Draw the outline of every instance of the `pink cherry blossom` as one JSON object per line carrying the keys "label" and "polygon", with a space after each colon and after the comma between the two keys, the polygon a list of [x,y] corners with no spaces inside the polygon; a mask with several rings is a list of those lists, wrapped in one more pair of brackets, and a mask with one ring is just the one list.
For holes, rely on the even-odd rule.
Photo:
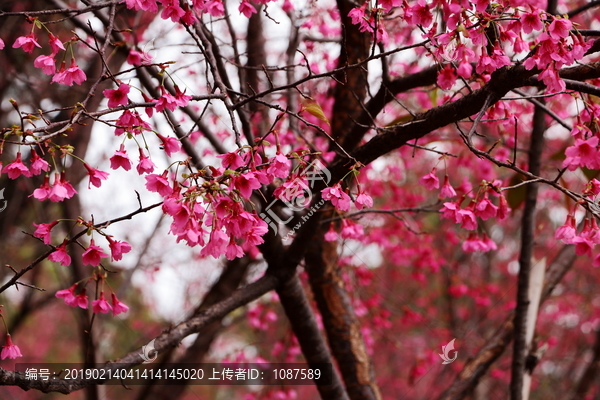
{"label": "pink cherry blossom", "polygon": [[284,178],[288,176],[290,172],[291,162],[286,156],[281,153],[277,153],[277,154],[271,161],[271,163],[267,169],[267,173],[275,177]]}
{"label": "pink cherry blossom", "polygon": [[124,241],[114,241],[111,237],[107,236],[111,253],[111,261],[118,261],[122,259],[122,254],[130,252],[132,248],[130,244]]}
{"label": "pink cherry blossom", "polygon": [[[307,179],[301,176],[297,176],[285,182],[282,185],[275,189],[274,194],[275,197],[289,203],[293,201],[298,198],[308,200],[305,191],[309,188]],[[305,207],[309,204],[304,204]]]}
{"label": "pink cherry blossom", "polygon": [[47,75],[53,75],[56,71],[56,66],[55,62],[56,62],[52,56],[40,55],[34,61],[34,67],[42,69],[42,72]]}
{"label": "pink cherry blossom", "polygon": [[85,74],[79,67],[73,59],[69,68],[65,69],[65,65],[64,61],[60,69],[54,76],[52,79],[52,82],[63,84],[70,86],[74,83],[79,84],[83,83],[87,78]]}
{"label": "pink cherry blossom", "polygon": [[350,17],[353,25],[359,25],[361,33],[366,31],[373,32],[373,27],[369,23],[369,19],[366,15],[366,8],[368,3],[365,2],[361,7],[355,7],[348,13],[348,17]]}
{"label": "pink cherry blossom", "polygon": [[564,225],[558,228],[555,233],[555,240],[561,240],[567,244],[571,243],[573,238],[577,235],[576,228],[576,223],[575,219],[573,215],[569,214],[566,221]]}
{"label": "pink cherry blossom", "polygon": [[[256,215],[244,210],[239,203],[235,202],[235,207],[239,210],[231,212],[227,215],[223,215],[223,224],[228,232],[238,238],[240,238],[254,226],[257,224]],[[225,204],[225,202],[221,202],[220,204]]]}
{"label": "pink cherry blossom", "polygon": [[112,303],[113,316],[115,316],[119,314],[127,312],[129,309],[129,307],[117,299],[116,295],[113,293],[111,293]]}
{"label": "pink cherry blossom", "polygon": [[576,236],[571,240],[571,244],[575,244],[575,248],[576,254],[580,256],[585,255],[592,257],[592,250],[594,246],[593,242],[589,239],[585,237],[580,236]]}
{"label": "pink cherry blossom", "polygon": [[68,289],[61,290],[56,292],[55,297],[59,298],[63,298],[65,303],[66,304],[72,307],[79,307],[83,309],[87,309],[88,305],[88,300],[85,287],[79,295],[75,295],[75,291],[78,284],[74,284]]}
{"label": "pink cherry blossom", "polygon": [[565,151],[566,156],[567,156],[563,162],[563,168],[566,167],[572,171],[576,169],[580,166],[585,166],[591,169],[596,169],[598,166],[598,151],[599,137],[594,136],[586,140],[580,139],[575,139],[575,143],[574,146],[568,147]]}
{"label": "pink cherry blossom", "polygon": [[145,155],[143,150],[144,149],[140,148],[139,151],[140,156],[138,165],[136,167],[137,170],[139,175],[141,175],[145,173],[150,173],[154,171],[155,165],[149,157]]}
{"label": "pink cherry blossom", "polygon": [[125,0],[126,7],[130,9],[141,10],[147,11],[154,14],[158,14],[158,3],[154,0]]}
{"label": "pink cherry blossom", "polygon": [[454,220],[455,223],[460,223],[462,218],[461,217],[457,212],[461,209],[460,208],[459,204],[452,202],[445,202],[442,207],[440,211],[441,211],[444,218]]}
{"label": "pink cherry blossom", "polygon": [[235,170],[244,164],[244,163],[243,159],[239,156],[238,152],[232,152],[230,153],[223,154],[221,155],[217,155],[217,159],[218,158],[222,159],[221,163],[222,163],[223,168],[234,170]]}
{"label": "pink cherry blossom", "polygon": [[540,14],[535,12],[525,13],[521,15],[520,20],[522,27],[524,33],[528,34],[535,30],[535,31],[539,31],[543,29],[543,24],[541,20]]}
{"label": "pink cherry blossom", "polygon": [[485,197],[480,201],[476,204],[474,213],[483,220],[487,220],[496,216],[498,209],[498,207],[493,204],[488,198],[486,193]]}
{"label": "pink cherry blossom", "polygon": [[354,203],[356,207],[358,210],[362,210],[364,208],[369,208],[373,206],[373,200],[370,196],[365,193],[359,193]]}
{"label": "pink cherry blossom", "polygon": [[250,198],[253,190],[258,189],[262,186],[258,180],[253,172],[249,172],[244,174],[240,174],[231,178],[231,188],[239,191],[241,195],[245,198]]}
{"label": "pink cherry blossom", "polygon": [[146,182],[145,186],[149,191],[156,192],[163,196],[167,196],[172,193],[172,189],[167,179],[167,172],[165,171],[162,175],[152,174],[145,176]]}
{"label": "pink cherry blossom", "polygon": [[181,145],[179,141],[175,138],[171,137],[166,137],[162,135],[157,133],[158,138],[160,139],[162,143],[162,147],[165,151],[168,156],[171,156],[172,154],[177,152],[181,150]]}
{"label": "pink cherry blossom", "polygon": [[[153,57],[147,53],[138,51],[134,49],[132,49],[129,53],[127,59],[127,63],[138,66],[139,65],[146,65],[151,63]],[[156,4],[154,1],[153,2]]]}
{"label": "pink cherry blossom", "polygon": [[[73,195],[77,193],[76,191],[69,182],[65,180],[63,174],[59,175],[58,173],[54,175],[56,177],[54,182],[47,197],[50,201],[57,202],[73,197]],[[34,194],[35,197],[35,191]],[[42,193],[39,194],[42,195]]]}
{"label": "pink cherry blossom", "polygon": [[555,41],[568,37],[572,28],[572,24],[570,20],[562,18],[554,18],[553,20],[547,28],[549,36]]}
{"label": "pink cherry blossom", "polygon": [[546,86],[548,92],[553,93],[561,92],[566,89],[566,85],[563,79],[560,77],[555,65],[551,65],[543,71],[538,75],[538,79],[541,79]]}
{"label": "pink cherry blossom", "polygon": [[176,98],[171,94],[165,90],[163,88],[163,93],[161,97],[159,99],[155,106],[156,111],[158,112],[162,112],[165,108],[171,111],[173,111],[177,108],[178,104],[177,105],[178,102]]}
{"label": "pink cherry blossom", "polygon": [[477,221],[475,215],[472,210],[468,209],[462,209],[457,212],[458,216],[459,214],[461,224],[461,228],[469,230],[473,230],[477,229]]}
{"label": "pink cherry blossom", "polygon": [[184,8],[185,13],[184,14],[181,18],[180,22],[185,24],[188,25],[192,25],[196,23],[197,19],[193,11],[188,7],[186,3],[184,3],[185,7]]}
{"label": "pink cherry blossom", "polygon": [[444,180],[444,182],[440,191],[440,196],[439,194],[440,199],[456,197],[456,193],[454,189],[450,184],[448,175],[445,175]]}
{"label": "pink cherry blossom", "polygon": [[472,233],[473,234],[470,234],[468,239],[462,243],[462,248],[464,252],[468,252],[487,251],[487,246],[476,234]]}
{"label": "pink cherry blossom", "polygon": [[325,233],[324,238],[325,240],[329,242],[336,241],[338,238],[338,234],[334,228],[333,224],[331,224],[327,232]]}
{"label": "pink cherry blossom", "polygon": [[0,355],[0,358],[3,360],[7,358],[11,359],[15,359],[19,357],[22,357],[19,347],[12,342],[11,336],[10,334],[6,334],[6,345],[4,346]]}
{"label": "pink cherry blossom", "polygon": [[53,221],[52,223],[46,224],[33,224],[37,227],[33,235],[43,240],[44,244],[50,244],[51,242],[51,232],[53,227],[57,225],[59,221]]}
{"label": "pink cherry blossom", "polygon": [[32,175],[38,175],[43,171],[47,172],[50,168],[49,164],[44,159],[40,158],[36,151],[32,149],[32,156],[31,160],[30,171]]}
{"label": "pink cherry blossom", "polygon": [[98,299],[93,301],[92,300],[93,312],[96,313],[108,313],[112,310],[112,306],[107,302],[104,296],[104,292],[102,291],[101,291]]}
{"label": "pink cherry blossom", "polygon": [[52,56],[56,55],[60,50],[65,50],[65,48],[63,44],[58,37],[57,37],[51,33],[49,33],[49,38],[48,40],[50,45],[52,49]]}
{"label": "pink cherry blossom", "polygon": [[101,262],[101,258],[105,258],[108,257],[108,254],[104,253],[103,249],[96,245],[95,244],[94,239],[91,239],[90,245],[85,251],[82,255],[82,260],[84,264],[94,266],[98,266]]}
{"label": "pink cherry blossom", "polygon": [[5,45],[4,41],[1,39],[0,40],[0,50],[4,49]]}
{"label": "pink cherry blossom", "polygon": [[59,246],[57,247],[55,251],[51,253],[48,257],[48,260],[59,263],[64,266],[68,266],[71,265],[71,258],[68,254],[66,248],[66,242],[64,242]]}
{"label": "pink cherry blossom", "polygon": [[185,94],[185,90],[182,92],[176,84],[174,87],[176,93],[175,98],[176,103],[178,107],[183,107],[187,106],[189,102],[192,98],[192,96],[188,95]]}
{"label": "pink cherry blossom", "polygon": [[246,0],[242,0],[238,8],[239,12],[245,16],[245,17],[250,18],[252,14],[257,13],[256,9],[250,2]]}
{"label": "pink cherry blossom", "polygon": [[600,232],[595,218],[590,219],[592,220],[586,219],[583,228],[580,234],[580,236],[587,239],[595,245],[600,243]]}
{"label": "pink cherry blossom", "polygon": [[244,252],[241,246],[238,245],[232,238],[226,249],[225,254],[226,258],[229,260],[234,260],[235,258],[239,258],[244,256]]}
{"label": "pink cherry blossom", "polygon": [[360,239],[364,237],[364,233],[363,226],[354,222],[353,220],[349,219],[344,219],[342,222],[342,228],[340,233],[343,239]]}
{"label": "pink cherry blossom", "polygon": [[83,309],[87,309],[88,307],[89,300],[87,295],[86,294],[86,288],[82,288],[84,289],[75,297],[74,305],[71,306],[75,307],[79,307]]}
{"label": "pink cherry blossom", "polygon": [[35,47],[41,48],[41,46],[37,41],[32,32],[31,34],[30,34],[26,36],[22,36],[17,38],[12,47],[17,48],[21,47],[25,52],[30,53],[34,50]]}
{"label": "pink cherry blossom", "polygon": [[107,173],[91,167],[86,163],[83,163],[84,166],[88,172],[89,176],[89,180],[88,189],[92,185],[99,188],[102,184],[101,181],[107,179],[109,174]]}
{"label": "pink cherry blossom", "polygon": [[77,286],[77,284],[73,284],[69,289],[65,289],[57,291],[55,295],[55,297],[59,298],[63,298],[66,304],[70,306],[74,306],[76,303],[75,290]]}
{"label": "pink cherry blossom", "polygon": [[115,169],[122,168],[128,172],[132,167],[132,163],[128,156],[123,144],[121,144],[120,149],[116,151],[114,155],[110,159],[111,169]]}
{"label": "pink cherry blossom", "polygon": [[408,18],[410,15],[410,23],[423,26],[424,28],[429,26],[433,21],[433,16],[430,10],[429,4],[427,4],[426,0],[418,0],[413,6],[408,8],[406,12]]}
{"label": "pink cherry blossom", "polygon": [[30,178],[31,174],[29,170],[22,161],[20,152],[18,152],[14,161],[3,168],[3,172],[7,172],[9,179],[15,179],[22,175]]}
{"label": "pink cherry blossom", "polygon": [[291,13],[295,10],[294,6],[291,2],[290,0],[284,0],[283,4],[282,5],[282,10],[287,13]]}
{"label": "pink cherry blossom", "polygon": [[507,217],[510,210],[508,203],[504,195],[500,195],[499,198],[499,206],[497,212],[497,218],[502,220],[503,219]]}
{"label": "pink cherry blossom", "polygon": [[438,72],[437,83],[439,87],[443,90],[450,90],[456,81],[457,80],[457,76],[456,72],[451,65],[452,64],[448,64]]}
{"label": "pink cherry blossom", "polygon": [[388,12],[394,7],[398,7],[402,5],[402,1],[400,0],[383,0],[379,2],[379,4],[384,10],[384,11]]}
{"label": "pink cherry blossom", "polygon": [[164,8],[161,13],[161,18],[166,20],[167,19],[171,19],[172,22],[178,22],[185,14],[184,10],[179,6],[179,2],[169,1],[163,1]]}
{"label": "pink cherry blossom", "polygon": [[431,190],[439,188],[439,180],[436,174],[437,169],[433,168],[431,172],[427,174],[420,178],[419,182],[420,184],[425,186],[428,190]]}
{"label": "pink cherry blossom", "polygon": [[226,252],[227,245],[229,244],[229,237],[226,233],[219,229],[215,229],[211,232],[209,241],[201,251],[200,255],[203,257],[210,255],[215,258],[219,258],[223,254]]}
{"label": "pink cherry blossom", "polygon": [[208,0],[205,4],[205,8],[208,13],[213,17],[220,17],[224,15],[224,7],[222,1],[223,0]]}
{"label": "pink cherry blossom", "polygon": [[119,118],[116,122],[117,127],[114,134],[118,136],[126,132],[132,133],[136,135],[141,134],[145,130],[149,131],[152,130],[151,126],[147,122],[142,119],[137,111],[125,110],[123,114]]}
{"label": "pink cherry blossom", "polygon": [[486,233],[484,233],[483,236],[483,241],[486,246],[488,251],[493,250],[497,250],[497,246],[495,242],[490,238],[488,237]]}
{"label": "pink cherry blossom", "polygon": [[122,82],[117,89],[107,89],[103,91],[103,95],[108,99],[108,107],[112,108],[121,105],[127,104],[129,100],[127,96],[130,90],[130,86]]}
{"label": "pink cherry blossom", "polygon": [[467,62],[462,62],[457,69],[457,75],[463,78],[468,79],[472,76],[473,70],[473,68],[471,64]]}
{"label": "pink cherry blossom", "polygon": [[502,48],[496,43],[493,48],[492,54],[484,53],[481,57],[476,67],[476,72],[480,74],[487,73],[491,73],[498,69],[502,67],[510,64],[510,59],[506,55]]}
{"label": "pink cherry blossom", "polygon": [[589,195],[593,196],[597,196],[600,192],[600,181],[594,178],[586,185],[586,188],[583,193]]}
{"label": "pink cherry blossom", "polygon": [[264,243],[264,239],[262,238],[268,231],[268,225],[262,220],[257,220],[256,222],[257,224],[248,230],[244,235],[245,240],[248,244],[256,246]]}
{"label": "pink cherry blossom", "polygon": [[337,185],[335,186],[326,188],[321,191],[323,199],[331,201],[331,202],[336,209],[340,211],[348,211],[350,207],[350,197]]}

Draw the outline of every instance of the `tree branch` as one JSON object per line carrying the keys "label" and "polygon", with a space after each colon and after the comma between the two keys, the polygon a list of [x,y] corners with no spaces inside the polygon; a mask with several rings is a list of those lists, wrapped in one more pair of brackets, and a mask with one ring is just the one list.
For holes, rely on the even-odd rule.
{"label": "tree branch", "polygon": [[[514,325],[514,340],[511,383],[510,388],[511,400],[522,400],[523,378],[525,371],[525,360],[527,353],[526,331],[527,327],[527,314],[530,303],[528,296],[535,234],[535,213],[539,183],[530,183],[526,188],[525,206],[523,212],[521,232],[521,250],[519,260],[519,270]],[[546,130],[545,113],[540,107],[535,107],[533,121],[533,129],[531,134],[529,154],[529,172],[534,175],[539,175],[541,168],[541,157],[544,145],[544,134]]]}
{"label": "tree branch", "polygon": [[[330,352],[320,332],[313,312],[306,297],[304,290],[297,275],[277,289],[277,293],[280,299],[283,308],[302,350],[302,352],[309,365],[318,365],[324,363],[333,364]],[[348,400],[349,398],[343,386],[336,369],[333,368],[332,384],[316,386],[323,400]]]}

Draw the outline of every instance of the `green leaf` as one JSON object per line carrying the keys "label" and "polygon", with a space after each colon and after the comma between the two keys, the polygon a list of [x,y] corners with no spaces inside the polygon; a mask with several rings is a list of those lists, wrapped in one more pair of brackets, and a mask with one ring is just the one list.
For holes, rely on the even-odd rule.
{"label": "green leaf", "polygon": [[304,102],[303,106],[303,110],[307,111],[308,113],[325,122],[329,125],[330,124],[328,118],[326,117],[322,108],[318,103],[313,100],[308,100]]}

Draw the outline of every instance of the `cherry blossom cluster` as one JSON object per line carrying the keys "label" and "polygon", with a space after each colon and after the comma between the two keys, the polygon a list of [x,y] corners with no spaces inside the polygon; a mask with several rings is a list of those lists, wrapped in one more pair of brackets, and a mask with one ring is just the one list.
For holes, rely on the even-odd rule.
{"label": "cherry blossom cluster", "polygon": [[[600,266],[600,253],[593,256],[592,252],[595,246],[600,243],[600,229],[597,223],[597,217],[593,216],[584,220],[582,230],[578,232],[575,215],[572,211],[567,216],[565,224],[557,229],[555,233],[555,239],[560,240],[564,243],[575,245],[576,255],[586,255],[594,259],[592,265],[596,267]],[[594,200],[600,193],[600,181],[593,179],[588,184],[583,194],[589,197]]]}
{"label": "cherry blossom cluster", "polygon": [[[87,281],[78,293],[76,293],[79,283],[74,284],[68,289],[61,290],[56,293],[56,297],[63,298],[66,304],[73,307],[88,308],[88,298],[86,294],[86,284],[92,281],[98,281],[101,287],[106,278],[106,273],[100,268],[103,258],[108,258],[109,256],[100,246],[96,245],[95,240],[92,238],[89,245],[84,251],[82,255],[82,260],[83,264],[98,268],[96,272],[91,273],[91,277]],[[104,296],[104,292],[100,290],[97,299],[92,302],[92,308],[94,313],[107,313],[112,310],[114,316],[127,311],[128,307],[117,299],[116,295],[112,292],[112,307],[106,300]],[[113,262],[121,260],[124,254],[131,251],[131,246],[128,242],[115,240],[110,236],[102,233],[101,231],[97,230],[100,233],[107,239],[110,250],[110,257]],[[72,260],[67,250],[68,240],[64,239],[60,245],[53,247],[54,251],[48,256],[49,260],[65,266],[71,265]],[[44,244],[51,245],[52,241],[52,231],[58,225],[60,221],[54,221],[47,224],[34,224],[36,228],[33,235],[43,241]],[[92,222],[88,222],[81,220],[76,221],[81,225],[87,226],[89,230],[94,230]]]}
{"label": "cherry blossom cluster", "polygon": [[[478,231],[478,224],[477,219],[486,220],[493,218],[497,218],[501,220],[507,217],[510,210],[505,196],[501,194],[497,190],[501,182],[497,181],[493,183],[484,182],[481,186],[483,189],[479,191],[474,199],[470,199],[466,207],[462,207],[463,202],[469,198],[466,195],[462,196],[457,200],[453,202],[444,202],[441,211],[444,218],[451,220],[465,230]],[[463,251],[469,252],[497,250],[497,246],[494,241],[489,238],[485,232],[481,236],[476,232],[472,232],[462,244]],[[440,198],[445,198],[449,193],[454,195],[446,197],[456,197],[453,187],[452,190],[446,189],[445,194],[440,194]],[[497,206],[489,199],[489,192],[497,196],[499,200]],[[446,178],[444,184],[450,186]]]}
{"label": "cherry blossom cluster", "polygon": [[[470,79],[473,72],[472,63],[476,63],[475,71],[479,74],[488,74],[511,63],[511,57],[520,59],[528,70],[535,68],[541,71],[539,77],[551,92],[565,91],[565,83],[558,75],[558,70],[579,60],[590,46],[576,30],[570,20],[550,14],[526,4],[516,4],[509,0],[494,2],[482,1],[467,3],[461,1],[387,0],[379,3],[379,9],[372,10],[369,2],[364,2],[362,6],[354,8],[348,15],[354,24],[359,25],[362,32],[376,32],[376,40],[387,44],[388,38],[384,22],[386,14],[411,26],[420,26],[425,30],[424,37],[430,40],[429,52],[438,62],[446,64],[439,71],[437,82],[440,88],[450,90],[458,78]],[[447,31],[440,34],[434,16],[435,9],[442,13]]]}
{"label": "cherry blossom cluster", "polygon": [[[44,29],[48,35],[48,43],[53,51],[48,55],[40,55],[34,61],[34,66],[42,70],[45,75],[53,75],[52,82],[68,85],[79,84],[83,83],[87,78],[84,72],[77,64],[75,58],[71,57],[69,66],[67,69],[66,48],[59,38],[52,34],[44,24],[35,18],[29,18],[33,25],[32,31],[29,35],[18,37],[13,44],[12,48],[21,48],[28,53],[32,53],[36,48],[42,48],[35,34],[35,28]],[[62,49],[64,52],[60,68],[56,70],[57,57]],[[70,46],[79,39],[75,37],[67,44]]]}
{"label": "cherry blossom cluster", "polygon": [[[58,298],[62,298],[66,304],[72,307],[78,307],[84,309],[88,309],[89,302],[85,285],[78,290],[79,283],[75,283],[70,288],[57,291],[55,295]],[[129,307],[119,300],[114,292],[111,293],[111,304],[107,301],[103,290],[100,290],[97,299],[92,301],[92,307],[93,313],[108,313],[112,311],[114,316],[128,311]]]}
{"label": "cherry blossom cluster", "polygon": [[[82,260],[85,265],[96,267],[100,266],[102,259],[109,257],[100,246],[96,245],[95,240],[92,238],[89,245],[82,254]],[[113,262],[121,260],[123,255],[131,251],[131,246],[128,242],[114,240],[111,236],[104,234],[101,231],[97,230],[107,239],[111,253],[110,257]],[[69,266],[71,263],[71,258],[67,252],[67,244],[70,242],[66,239],[58,246],[54,247],[54,251],[48,256],[49,260],[59,263],[64,266]],[[44,244],[51,245],[52,237],[52,229],[61,221],[55,221],[45,224],[34,224],[36,228],[33,235],[43,241]],[[82,225],[87,226],[90,230],[94,229],[91,222],[81,220],[76,221]]]}
{"label": "cherry blossom cluster", "polygon": [[[349,195],[342,189],[340,183],[333,186],[326,188],[321,191],[323,199],[329,200],[338,211],[347,211],[350,209],[351,199]],[[369,208],[373,206],[373,200],[369,195],[361,191],[359,192],[354,201],[356,208],[360,210],[364,208]]]}
{"label": "cherry blossom cluster", "polygon": [[563,167],[572,171],[580,167],[592,169],[600,169],[600,150],[598,133],[592,130],[600,121],[600,108],[597,104],[591,103],[579,114],[577,123],[572,129],[571,134],[575,140],[573,145],[569,147],[565,150],[566,157],[563,163]]}
{"label": "cherry blossom cluster", "polygon": [[[160,17],[165,20],[169,19],[175,23],[182,23],[187,25],[191,25],[197,21],[194,12],[202,14],[205,13],[215,17],[223,17],[225,13],[224,5],[222,0],[196,0],[180,2],[173,0],[162,0],[158,2],[154,0],[125,0],[126,7],[130,9],[146,11],[157,15],[159,11],[159,3],[162,8]],[[242,0],[238,7],[239,12],[248,18],[253,14],[257,12],[256,6],[247,0]],[[274,0],[259,0],[258,4],[266,4]],[[287,8],[291,7],[290,3]]]}
{"label": "cherry blossom cluster", "polygon": [[21,176],[30,177],[46,172],[46,175],[43,183],[39,188],[35,189],[31,196],[41,201],[47,200],[58,202],[73,197],[77,192],[69,182],[65,178],[64,172],[60,173],[56,172],[52,181],[50,179],[50,166],[48,162],[41,158],[35,149],[31,149],[31,154],[28,166],[23,162],[21,151],[17,152],[15,159],[10,163],[3,167],[0,162],[0,173],[6,173],[10,179],[16,179]]}
{"label": "cherry blossom cluster", "polygon": [[[467,230],[478,231],[478,226],[477,217],[484,221],[492,218],[505,219],[510,210],[506,199],[497,189],[500,185],[500,181],[495,181],[491,184],[484,181],[481,186],[483,189],[479,191],[474,199],[470,199],[468,205],[462,209],[462,205],[468,198],[467,194],[460,197],[455,201],[451,202],[444,202],[441,211],[444,218],[451,220],[462,228]],[[444,182],[440,190],[440,182],[437,173],[437,167],[434,167],[431,172],[421,177],[419,183],[429,190],[439,189],[439,199],[445,199],[458,197],[456,191],[450,183],[449,177],[446,173],[444,176]],[[473,252],[480,251],[484,252],[497,249],[495,242],[489,238],[485,232],[480,236],[478,232],[471,232],[467,239],[462,242],[462,249],[466,252]],[[489,193],[496,195],[499,199],[497,207],[489,198]],[[445,161],[445,155],[439,159]]]}
{"label": "cherry blossom cluster", "polygon": [[[50,164],[40,156],[36,150],[32,148],[28,166],[23,160],[22,152],[18,151],[13,161],[4,167],[0,164],[0,171],[7,174],[10,179],[16,179],[21,176],[29,177],[46,172],[45,180],[40,187],[34,190],[32,196],[41,201],[49,200],[54,202],[58,202],[73,197],[77,192],[65,178],[64,172],[55,172],[51,180]],[[125,110],[116,122],[115,135],[120,136],[127,133],[126,139],[130,138],[137,143],[135,136],[152,131],[151,126],[143,120],[137,111]],[[88,174],[89,186],[101,187],[103,181],[108,179],[109,173],[95,168],[72,154],[72,148],[68,146],[59,146],[48,143],[44,147],[50,147],[51,154],[60,153],[61,157],[70,156],[77,159],[82,163]],[[172,95],[162,88],[162,96],[156,100],[155,106],[146,108],[146,112],[150,117],[155,109],[160,112],[166,109],[173,110],[177,107],[186,106],[191,97],[182,92],[175,86],[176,96]],[[128,95],[130,88],[127,84],[121,83],[117,89],[106,89],[103,94],[107,97],[109,108],[129,103]],[[115,170],[121,168],[129,172],[133,165],[123,142],[119,148],[110,159],[110,167]],[[150,173],[154,171],[155,165],[143,147],[139,145],[139,158],[136,167],[137,172],[141,175]],[[156,133],[156,137],[160,140],[162,148],[169,157],[181,149],[180,143],[177,139]]]}

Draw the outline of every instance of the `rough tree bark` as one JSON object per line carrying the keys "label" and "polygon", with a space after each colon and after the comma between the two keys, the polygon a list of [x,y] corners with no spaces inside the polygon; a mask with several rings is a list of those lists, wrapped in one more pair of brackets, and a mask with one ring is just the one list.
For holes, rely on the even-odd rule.
{"label": "rough tree bark", "polygon": [[[527,353],[526,333],[527,321],[527,312],[530,302],[528,296],[530,281],[533,253],[535,242],[535,222],[538,188],[538,184],[534,183],[527,186],[524,211],[523,211],[521,231],[521,250],[519,260],[519,272],[518,277],[517,300],[514,323],[515,328],[511,382],[510,391],[512,400],[522,400],[523,378],[525,371],[525,360]],[[533,129],[531,136],[529,152],[529,172],[534,175],[539,175],[541,168],[541,157],[544,144],[544,133],[546,129],[545,119],[546,115],[540,107],[535,107]]]}

